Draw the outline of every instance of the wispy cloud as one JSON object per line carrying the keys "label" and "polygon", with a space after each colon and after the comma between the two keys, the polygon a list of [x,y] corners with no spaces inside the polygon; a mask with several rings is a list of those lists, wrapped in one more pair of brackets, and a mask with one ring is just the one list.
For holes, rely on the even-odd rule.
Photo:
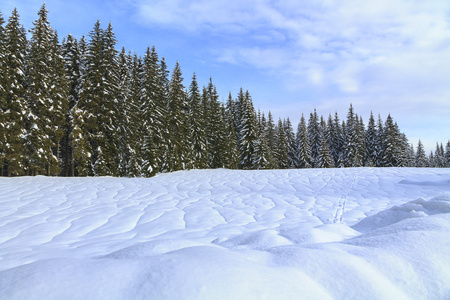
{"label": "wispy cloud", "polygon": [[[317,107],[337,108],[351,101],[359,104],[362,109],[393,113],[412,127],[429,116],[439,116],[450,113],[450,92],[448,81],[450,74],[450,2],[446,0],[421,1],[417,0],[388,0],[366,1],[348,0],[336,1],[332,0],[310,1],[280,0],[276,1],[266,0],[241,1],[235,0],[199,0],[193,1],[171,0],[132,0],[136,13],[136,20],[145,25],[169,27],[195,35],[205,35],[217,38],[217,43],[208,45],[216,61],[253,68],[262,73],[277,77],[288,90],[310,91],[318,97],[314,101]],[[421,115],[415,122],[407,118],[408,114]]]}

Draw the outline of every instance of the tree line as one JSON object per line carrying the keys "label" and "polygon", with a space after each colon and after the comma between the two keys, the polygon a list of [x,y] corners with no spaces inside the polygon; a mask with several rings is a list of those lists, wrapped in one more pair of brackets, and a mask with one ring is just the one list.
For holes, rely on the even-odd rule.
{"label": "tree line", "polygon": [[115,50],[117,42],[111,23],[104,29],[98,20],[87,37],[79,39],[69,34],[60,44],[57,33],[50,25],[47,17],[48,13],[44,4],[39,11],[29,41],[16,8],[6,23],[0,13],[0,176],[32,175],[65,176],[152,176],[157,173],[189,169],[222,168],[239,169],[266,169],[356,167],[368,166],[381,167],[450,167],[450,140],[445,146],[437,144],[436,151],[426,155],[420,140],[415,151],[390,115],[384,120],[371,114],[367,126],[351,105],[344,121],[335,113],[326,119],[315,111],[301,118],[295,132],[289,118],[275,122],[270,110],[267,115],[255,110],[250,93],[241,88],[235,99],[230,92],[226,101],[221,101],[211,78],[201,89],[194,73],[188,87],[183,84],[184,79],[178,62],[170,73],[164,58],[160,59],[154,47],[148,48],[144,56]]}

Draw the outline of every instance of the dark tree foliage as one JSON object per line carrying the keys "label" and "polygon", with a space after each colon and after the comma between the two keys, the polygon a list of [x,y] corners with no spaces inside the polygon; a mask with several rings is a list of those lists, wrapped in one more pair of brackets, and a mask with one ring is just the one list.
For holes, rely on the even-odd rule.
{"label": "dark tree foliage", "polygon": [[308,130],[310,144],[311,154],[311,163],[312,167],[317,167],[318,165],[318,160],[322,142],[322,133],[323,135],[322,129],[319,122],[319,117],[316,111],[315,109],[314,112],[310,114],[307,131]]}
{"label": "dark tree foliage", "polygon": [[26,51],[27,43],[25,30],[20,24],[18,11],[15,8],[2,33],[0,43],[4,49],[1,53],[1,66],[0,109],[0,163],[1,175],[11,176],[16,175],[25,175],[29,164],[29,153],[23,144],[27,144],[29,106],[25,98],[26,92]]}
{"label": "dark tree foliage", "polygon": [[189,120],[191,132],[190,134],[191,140],[190,146],[191,156],[191,167],[195,169],[206,169],[208,160],[207,159],[206,136],[205,130],[206,124],[205,116],[204,112],[202,108],[202,100],[197,81],[195,72],[193,75],[191,84],[189,88],[188,102],[189,116]]}
{"label": "dark tree foliage", "polygon": [[68,85],[64,70],[65,62],[61,54],[61,47],[58,43],[58,38],[56,33],[51,27],[47,17],[47,11],[44,4],[38,13],[38,19],[33,23],[34,27],[30,30],[31,34],[31,39],[27,55],[26,96],[30,113],[28,119],[28,137],[26,145],[29,155],[29,161],[28,170],[30,174],[56,175],[61,172],[60,161],[60,142],[64,134],[65,119],[68,103]]}
{"label": "dark tree foliage", "polygon": [[240,168],[245,169],[252,169],[255,164],[254,160],[255,156],[254,154],[256,150],[257,136],[257,124],[256,113],[253,106],[252,100],[248,91],[244,95],[241,90],[237,101],[238,107],[238,113],[239,118],[238,132],[239,130],[238,138],[239,150]]}
{"label": "dark tree foliage", "polygon": [[30,175],[89,176],[152,176],[158,173],[197,168],[264,169],[354,167],[450,167],[450,143],[440,144],[427,156],[420,140],[416,152],[390,114],[385,121],[379,115],[377,122],[371,112],[367,126],[350,105],[345,121],[341,121],[337,113],[325,119],[314,110],[307,121],[302,114],[295,133],[290,118],[281,119],[275,125],[272,113],[256,112],[250,93],[241,88],[235,99],[230,92],[227,100],[222,103],[211,78],[201,91],[195,72],[189,85],[186,89],[178,62],[170,74],[164,57],[160,60],[154,47],[149,47],[143,57],[116,50],[117,42],[111,23],[104,29],[97,20],[87,42],[83,36],[80,40],[70,34],[59,43],[57,33],[50,25],[44,3],[30,32],[30,41],[27,42],[25,29],[20,25],[18,13],[15,9],[6,24],[0,13],[0,176]]}
{"label": "dark tree foliage", "polygon": [[296,160],[298,164],[296,167],[299,168],[310,168],[312,167],[311,163],[312,161],[310,145],[309,136],[307,130],[306,122],[303,113],[300,120],[298,126],[296,138],[296,153],[297,158]]}
{"label": "dark tree foliage", "polygon": [[278,168],[279,169],[285,169],[289,168],[289,145],[288,140],[286,135],[286,131],[284,127],[283,123],[281,119],[279,119],[278,124],[276,128],[276,136],[277,134],[276,143],[276,148],[275,157],[277,162]]}
{"label": "dark tree foliage", "polygon": [[188,159],[187,155],[188,151],[188,145],[187,134],[189,131],[187,119],[186,102],[186,94],[184,89],[182,73],[178,62],[177,62],[172,73],[171,80],[169,84],[168,100],[167,105],[167,126],[168,131],[167,146],[167,151],[166,155],[167,165],[166,170],[170,172],[179,170],[186,169]]}

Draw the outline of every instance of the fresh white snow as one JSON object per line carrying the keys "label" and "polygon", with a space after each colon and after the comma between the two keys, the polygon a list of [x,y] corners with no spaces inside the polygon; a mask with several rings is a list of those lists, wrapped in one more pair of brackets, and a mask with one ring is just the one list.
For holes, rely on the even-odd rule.
{"label": "fresh white snow", "polygon": [[316,299],[450,299],[450,169],[382,168],[352,168],[348,169],[275,170],[259,171],[217,170],[191,170],[159,175],[152,178],[68,178],[30,177],[0,178],[0,299]]}

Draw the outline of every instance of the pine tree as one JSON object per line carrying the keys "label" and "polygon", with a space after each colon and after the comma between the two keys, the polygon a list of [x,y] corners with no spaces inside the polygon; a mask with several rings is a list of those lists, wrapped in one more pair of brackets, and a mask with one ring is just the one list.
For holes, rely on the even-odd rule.
{"label": "pine tree", "polygon": [[235,119],[234,115],[235,109],[235,103],[232,97],[230,92],[228,99],[226,103],[225,112],[225,117],[227,129],[227,138],[225,144],[227,147],[226,156],[227,154],[226,161],[226,167],[230,169],[237,169],[239,166],[239,158],[238,143],[236,134]]}
{"label": "pine tree", "polygon": [[416,153],[416,167],[426,167],[427,163],[427,159],[423,145],[421,141],[422,140],[419,140]]}
{"label": "pine tree", "polygon": [[313,168],[317,167],[320,150],[322,141],[322,130],[319,123],[319,118],[315,109],[314,108],[314,113],[311,113],[310,116],[307,129],[309,135],[311,154],[311,165]]}
{"label": "pine tree", "polygon": [[281,119],[279,119],[278,124],[276,128],[276,149],[275,156],[278,166],[279,169],[285,169],[289,168],[289,164],[288,157],[289,154],[288,141],[286,136],[286,132],[283,123]]}
{"label": "pine tree", "polygon": [[448,141],[446,145],[445,152],[446,167],[450,167],[450,141]]}
{"label": "pine tree", "polygon": [[118,139],[118,108],[119,82],[118,75],[117,50],[115,50],[116,39],[110,23],[105,31],[99,26],[101,22],[97,21],[89,35],[91,39],[87,47],[86,62],[86,70],[83,75],[80,97],[77,107],[77,145],[80,149],[75,150],[80,161],[79,172],[96,176],[117,175],[118,157],[117,149]]}
{"label": "pine tree", "polygon": [[164,168],[164,163],[167,147],[166,141],[168,136],[167,133],[167,101],[168,91],[167,87],[168,83],[164,59],[160,63],[154,45],[151,49],[147,48],[146,54],[143,61],[143,67],[141,78],[142,78],[141,101],[143,137],[142,153],[143,161],[143,176],[152,176]]}
{"label": "pine tree", "polygon": [[228,163],[226,159],[229,155],[227,152],[228,150],[227,139],[229,135],[228,130],[226,119],[226,113],[225,106],[224,104],[219,102],[219,124],[218,129],[219,127],[218,136],[219,138],[217,150],[218,154],[221,156],[220,163],[220,167],[222,168],[226,167]]}
{"label": "pine tree", "polygon": [[[138,176],[152,176],[154,172],[148,172],[149,160],[153,164],[150,170],[156,170],[155,149],[151,148],[155,146],[153,143],[153,136],[149,136],[149,132],[153,133],[157,130],[152,118],[155,118],[154,114],[154,105],[149,105],[153,108],[152,113],[148,111],[149,106],[147,102],[149,98],[145,97],[147,89],[144,84],[144,63],[141,57],[134,54],[131,63],[130,87],[127,104],[128,120],[128,130],[130,135],[128,139],[128,151],[132,152],[127,169],[131,170],[131,175]],[[149,155],[146,150],[148,150],[153,154]],[[152,115],[148,116],[149,112]]]}
{"label": "pine tree", "polygon": [[118,135],[119,131],[117,127],[119,123],[118,99],[119,91],[118,65],[117,56],[118,52],[115,48],[117,41],[110,22],[107,28],[102,36],[103,44],[101,65],[103,89],[101,91],[101,101],[99,104],[101,112],[98,119],[100,129],[98,137],[97,158],[93,165],[95,175],[102,176],[109,175],[116,176],[118,171],[118,153],[116,145],[118,145]]}
{"label": "pine tree", "polygon": [[374,165],[375,165],[375,161],[377,160],[377,129],[375,123],[374,117],[372,112],[371,112],[367,129],[365,133],[365,165],[369,166]]}
{"label": "pine tree", "polygon": [[6,55],[6,36],[4,26],[3,28],[4,21],[2,13],[0,11],[0,176],[3,176],[3,166],[5,162],[6,153],[5,152],[6,132],[7,129],[5,121],[6,117],[5,110],[7,108],[6,95],[6,72],[7,68]]}
{"label": "pine tree", "polygon": [[244,94],[242,87],[241,87],[237,97],[235,101],[234,100],[233,111],[233,115],[234,123],[236,130],[236,136],[238,144],[238,149],[242,148],[241,147],[240,143],[241,137],[241,124],[243,112],[243,107],[245,103]]}
{"label": "pine tree", "polygon": [[63,169],[62,176],[75,176],[75,162],[73,148],[73,138],[74,121],[73,110],[78,102],[80,93],[81,83],[81,76],[82,68],[81,61],[83,59],[80,46],[76,38],[75,39],[70,33],[63,42],[62,49],[62,55],[65,61],[65,65],[66,77],[68,81],[68,109],[66,112],[64,128],[64,135],[61,142],[62,154],[62,167]]}
{"label": "pine tree", "polygon": [[435,163],[436,167],[441,168],[445,167],[445,155],[442,144],[436,143],[435,158]]}
{"label": "pine tree", "polygon": [[239,147],[240,169],[251,169],[255,164],[253,160],[254,156],[255,148],[257,140],[257,127],[256,114],[253,105],[252,100],[248,91],[242,96],[242,88],[240,94],[238,98],[238,109],[240,118],[239,127]]}
{"label": "pine tree", "polygon": [[337,143],[337,139],[335,139],[335,135],[336,131],[335,124],[331,115],[330,113],[327,120],[326,129],[324,132],[324,138],[329,149],[331,157],[332,157],[334,163],[335,158],[337,150],[336,149]]}
{"label": "pine tree", "polygon": [[142,158],[140,148],[142,133],[140,126],[142,124],[140,98],[140,62],[136,54],[132,59],[123,46],[118,58],[118,72],[117,76],[119,80],[117,98],[117,109],[118,113],[116,118],[117,122],[115,125],[117,132],[117,172],[118,176],[127,176],[132,177],[142,175]]}
{"label": "pine tree", "polygon": [[161,118],[158,123],[163,127],[157,132],[155,132],[154,139],[154,143],[159,146],[159,152],[160,154],[156,156],[158,160],[159,171],[169,171],[168,161],[169,162],[168,154],[169,156],[169,109],[168,105],[169,101],[169,94],[170,86],[169,73],[166,62],[164,56],[160,61],[159,66],[160,74],[158,82],[159,89],[158,90],[158,94],[156,98],[156,109],[161,111]]}
{"label": "pine tree", "polygon": [[361,138],[362,136],[361,132],[362,130],[358,117],[354,112],[352,105],[350,105],[349,111],[347,117],[345,137],[346,136],[345,154],[345,158],[344,162],[346,167],[361,167],[363,164],[363,155],[362,144],[363,142]]}
{"label": "pine tree", "polygon": [[430,151],[430,154],[428,158],[428,162],[427,167],[433,168],[436,167],[435,164],[435,160],[434,156],[433,151]]}
{"label": "pine tree", "polygon": [[49,89],[50,95],[52,100],[50,109],[52,113],[52,120],[51,133],[52,131],[55,146],[53,151],[58,160],[58,170],[60,170],[64,162],[63,157],[63,153],[61,145],[62,138],[64,137],[66,124],[66,117],[69,111],[69,82],[66,76],[65,67],[65,60],[62,54],[62,48],[58,42],[58,36],[55,31],[51,45],[51,67],[50,80],[52,84]]}
{"label": "pine tree", "polygon": [[296,145],[295,136],[292,125],[288,117],[285,122],[283,124],[285,132],[287,145],[288,149],[288,168],[294,168],[298,165],[296,153]]}
{"label": "pine tree", "polygon": [[365,154],[365,126],[362,117],[359,117],[359,122],[358,119],[358,115],[356,115],[356,121],[357,141],[357,156],[358,154],[360,164],[359,165],[360,167],[364,166],[364,163],[366,159]]}
{"label": "pine tree", "polygon": [[298,126],[296,138],[296,144],[297,154],[298,168],[311,168],[311,160],[312,162],[309,136],[307,130],[305,118],[304,118],[303,113],[300,120]]}
{"label": "pine tree", "polygon": [[398,127],[389,114],[386,120],[385,128],[384,133],[384,139],[383,143],[384,147],[384,166],[389,167],[401,167],[404,165],[402,144],[401,135],[399,131]]}
{"label": "pine tree", "polygon": [[77,173],[82,176],[94,175],[93,165],[97,162],[99,143],[98,138],[101,133],[99,115],[102,113],[100,107],[104,88],[103,75],[103,64],[102,59],[104,46],[103,35],[104,34],[99,21],[97,20],[92,31],[89,34],[90,40],[86,47],[86,52],[84,58],[85,69],[82,75],[79,100],[76,104],[74,110],[74,131],[73,135],[74,147],[74,155],[77,162]]}
{"label": "pine tree", "polygon": [[322,140],[321,148],[319,154],[317,167],[320,168],[335,168],[333,160],[331,156],[329,148],[324,138]]}
{"label": "pine tree", "polygon": [[207,166],[207,150],[206,145],[205,122],[201,100],[201,96],[196,78],[196,74],[194,72],[189,90],[188,104],[189,110],[189,119],[191,131],[191,143],[190,143],[192,155],[192,168],[199,169],[205,169]]}
{"label": "pine tree", "polygon": [[377,128],[377,132],[375,146],[375,150],[376,156],[374,161],[374,165],[377,167],[383,167],[385,166],[384,153],[384,147],[385,149],[384,142],[384,131],[385,131],[384,127],[383,122],[380,115],[378,115]]}
{"label": "pine tree", "polygon": [[[75,80],[69,89],[69,94],[74,93],[74,101],[69,103],[69,134],[68,141],[70,141],[71,153],[71,174],[75,176],[85,176],[92,175],[92,161],[93,151],[89,139],[90,135],[88,131],[88,127],[85,121],[88,120],[88,111],[83,103],[82,96],[83,89],[87,87],[84,82],[88,68],[88,61],[87,57],[88,53],[88,46],[85,38],[83,35],[78,44],[79,54],[79,58],[78,62],[79,68],[79,78]],[[70,68],[65,71],[70,72]]]}
{"label": "pine tree", "polygon": [[415,147],[411,144],[410,143],[406,151],[406,162],[405,166],[408,167],[416,167],[416,154],[414,148]]}
{"label": "pine tree", "polygon": [[27,159],[27,152],[23,145],[27,142],[26,127],[28,111],[27,103],[25,97],[25,76],[26,64],[25,60],[27,40],[24,28],[20,25],[18,11],[14,9],[5,27],[4,40],[4,52],[2,52],[4,64],[2,67],[3,80],[2,85],[3,87],[0,98],[1,105],[0,110],[1,123],[0,132],[2,140],[0,146],[1,163],[2,173],[8,176],[25,174]]}
{"label": "pine tree", "polygon": [[332,131],[331,133],[333,142],[332,147],[330,150],[332,156],[336,167],[341,168],[345,166],[344,163],[345,140],[344,131],[345,131],[342,125],[341,125],[339,117],[337,112],[335,112],[335,115],[333,121]]}
{"label": "pine tree", "polygon": [[185,169],[187,160],[187,145],[188,141],[186,139],[187,131],[186,133],[187,128],[186,103],[185,105],[186,95],[184,90],[183,79],[180,67],[177,61],[174,68],[169,87],[168,106],[168,131],[169,135],[168,140],[168,156],[167,154],[168,171],[175,171]]}
{"label": "pine tree", "polygon": [[275,158],[276,146],[276,137],[275,126],[273,118],[271,111],[269,111],[267,120],[265,128],[265,137],[267,145],[267,152],[268,150],[267,159],[268,163],[267,168],[272,169],[276,168],[278,167],[277,162]]}
{"label": "pine tree", "polygon": [[206,146],[208,158],[208,168],[220,168],[224,167],[225,163],[224,159],[225,155],[226,145],[224,145],[226,126],[225,116],[222,112],[222,108],[220,103],[218,94],[215,86],[210,78],[208,85],[203,91],[202,102],[203,100],[203,110],[205,121],[205,126]]}
{"label": "pine tree", "polygon": [[255,146],[255,151],[253,155],[253,159],[252,160],[254,164],[251,169],[267,169],[269,165],[269,162],[267,158],[268,153],[268,149],[265,132],[266,123],[265,118],[258,110],[257,123],[257,138]]}
{"label": "pine tree", "polygon": [[28,150],[30,154],[30,165],[29,167],[31,174],[57,175],[61,170],[59,162],[59,157],[60,141],[64,132],[63,128],[65,120],[65,116],[68,105],[68,87],[64,72],[64,63],[57,40],[57,35],[51,27],[47,17],[48,12],[43,4],[38,14],[39,18],[34,22],[34,26],[31,30],[32,37],[30,43],[27,62],[27,83],[28,81],[27,94],[28,104],[30,108]]}

